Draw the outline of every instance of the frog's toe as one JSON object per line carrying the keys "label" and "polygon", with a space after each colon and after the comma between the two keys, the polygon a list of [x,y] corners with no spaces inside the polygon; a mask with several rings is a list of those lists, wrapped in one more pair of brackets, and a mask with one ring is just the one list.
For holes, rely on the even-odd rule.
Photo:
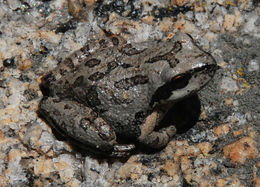
{"label": "frog's toe", "polygon": [[145,136],[141,137],[139,137],[139,141],[145,144],[150,147],[157,149],[161,149],[161,148],[165,147],[172,137],[176,132],[176,128],[173,126],[168,126],[170,127],[160,129],[160,131],[153,131]]}
{"label": "frog's toe", "polygon": [[177,131],[175,126],[172,125],[166,128],[162,128],[159,132],[164,132],[165,131],[168,136],[168,137],[172,137],[176,134],[176,130]]}
{"label": "frog's toe", "polygon": [[133,144],[125,144],[123,145],[114,145],[114,149],[111,154],[110,156],[113,157],[126,157],[130,155],[135,148],[135,145]]}

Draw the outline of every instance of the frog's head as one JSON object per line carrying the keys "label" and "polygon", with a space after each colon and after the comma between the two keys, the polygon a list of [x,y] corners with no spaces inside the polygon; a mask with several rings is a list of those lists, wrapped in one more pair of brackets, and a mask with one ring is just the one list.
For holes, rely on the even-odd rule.
{"label": "frog's head", "polygon": [[161,78],[163,85],[156,89],[152,99],[152,105],[156,103],[165,104],[165,103],[174,102],[191,95],[194,94],[206,85],[212,78],[214,74],[218,67],[214,58],[208,53],[204,51],[195,44],[192,38],[188,35],[179,33],[174,37],[177,41],[181,41],[182,47],[175,57],[177,62],[172,68],[165,68],[161,74]]}

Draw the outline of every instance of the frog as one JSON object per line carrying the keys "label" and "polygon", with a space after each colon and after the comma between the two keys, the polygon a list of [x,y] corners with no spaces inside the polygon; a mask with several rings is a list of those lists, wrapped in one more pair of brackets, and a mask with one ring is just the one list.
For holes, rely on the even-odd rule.
{"label": "frog", "polygon": [[38,113],[53,128],[83,150],[100,155],[115,157],[124,157],[132,154],[138,143],[152,149],[157,150],[163,149],[176,133],[176,124],[165,126],[160,123],[169,110],[173,107],[176,102],[195,94],[205,86],[213,77],[217,68],[216,61],[210,53],[204,51],[189,34],[178,32],[171,38],[163,40],[154,40],[135,43],[128,43],[116,36],[101,40],[95,44],[87,44],[67,57],[51,71],[42,77],[40,87],[43,97],[39,105]]}

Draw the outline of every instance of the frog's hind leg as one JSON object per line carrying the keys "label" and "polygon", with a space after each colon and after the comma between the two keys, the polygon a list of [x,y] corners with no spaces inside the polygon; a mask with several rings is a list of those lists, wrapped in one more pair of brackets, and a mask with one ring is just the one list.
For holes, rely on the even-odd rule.
{"label": "frog's hind leg", "polygon": [[176,130],[175,126],[172,125],[168,127],[160,129],[159,131],[154,131],[155,127],[158,125],[161,120],[162,116],[165,116],[158,110],[153,112],[146,118],[146,120],[142,126],[141,129],[141,134],[138,138],[139,141],[144,144],[148,146],[156,149],[160,149],[164,147],[165,147],[172,137],[176,134]]}
{"label": "frog's hind leg", "polygon": [[100,117],[90,108],[77,102],[69,100],[62,100],[57,98],[47,97],[40,102],[38,113],[60,134],[66,135],[68,140],[74,145],[83,150],[91,151],[93,153],[97,153],[102,154],[108,156],[126,156],[132,151],[133,147],[125,145],[118,145],[116,141],[116,135],[112,128],[110,128],[110,125]]}

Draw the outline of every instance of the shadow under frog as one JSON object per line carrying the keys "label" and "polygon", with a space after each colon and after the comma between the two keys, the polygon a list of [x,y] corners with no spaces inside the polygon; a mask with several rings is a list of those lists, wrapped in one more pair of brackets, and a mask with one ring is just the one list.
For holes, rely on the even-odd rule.
{"label": "shadow under frog", "polygon": [[98,46],[93,51],[88,44],[67,58],[52,71],[43,77],[40,87],[44,95],[39,107],[38,113],[61,135],[68,138],[75,145],[81,149],[108,156],[117,157],[123,157],[132,153],[136,149],[135,142],[156,150],[164,148],[176,133],[176,124],[164,125],[164,117],[176,103],[183,99],[193,95],[208,83],[214,74],[217,66],[212,56],[200,49],[189,35],[179,32],[171,39],[167,41],[153,41],[131,44],[122,44],[115,38]]}

